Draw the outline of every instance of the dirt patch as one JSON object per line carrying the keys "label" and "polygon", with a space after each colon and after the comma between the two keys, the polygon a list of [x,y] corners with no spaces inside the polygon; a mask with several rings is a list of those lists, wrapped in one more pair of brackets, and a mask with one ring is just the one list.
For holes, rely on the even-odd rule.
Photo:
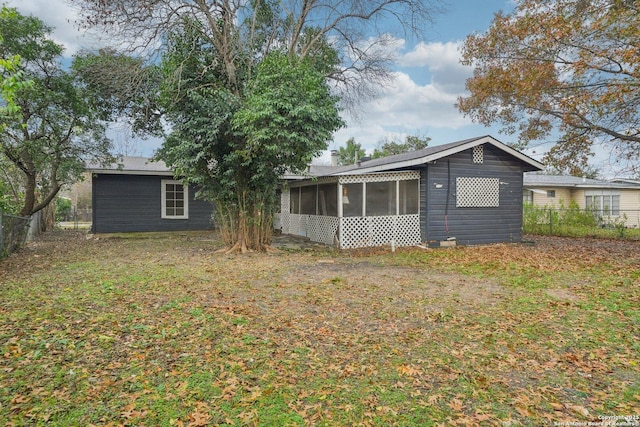
{"label": "dirt patch", "polygon": [[573,302],[580,301],[581,297],[577,295],[568,289],[545,289],[545,293],[551,297],[561,301],[569,302]]}

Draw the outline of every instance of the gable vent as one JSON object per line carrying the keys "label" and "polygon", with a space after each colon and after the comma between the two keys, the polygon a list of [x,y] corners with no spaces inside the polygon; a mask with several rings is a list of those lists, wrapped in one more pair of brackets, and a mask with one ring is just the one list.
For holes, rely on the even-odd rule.
{"label": "gable vent", "polygon": [[479,145],[474,147],[473,148],[473,163],[480,164],[484,163],[483,162],[484,155],[483,145]]}

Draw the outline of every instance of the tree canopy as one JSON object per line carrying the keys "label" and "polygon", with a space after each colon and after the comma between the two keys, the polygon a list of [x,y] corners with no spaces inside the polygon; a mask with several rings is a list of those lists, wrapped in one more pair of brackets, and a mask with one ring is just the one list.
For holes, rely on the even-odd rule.
{"label": "tree canopy", "polygon": [[585,168],[591,154],[594,141],[606,142],[617,159],[632,165],[640,158],[640,98],[637,93],[640,82],[640,2],[633,0],[559,0],[551,2],[543,0],[521,0],[511,14],[497,13],[487,33],[468,36],[463,45],[463,64],[474,66],[474,75],[466,82],[470,95],[458,99],[458,109],[485,125],[499,123],[507,134],[518,134],[521,147],[545,138],[557,141],[544,160],[560,169],[575,172]]}
{"label": "tree canopy", "polygon": [[354,164],[358,159],[362,159],[366,155],[366,151],[362,148],[361,144],[356,142],[354,137],[350,137],[346,142],[344,147],[342,146],[338,148],[338,165],[342,165],[341,166]]}
{"label": "tree canopy", "polygon": [[372,158],[380,158],[426,148],[431,138],[427,137],[422,137],[411,135],[406,135],[404,143],[397,139],[389,138],[388,137],[382,140],[372,154]]}
{"label": "tree canopy", "polygon": [[[13,68],[2,67],[2,81],[14,81],[9,85],[11,96],[7,99],[6,90],[7,86],[3,85],[4,99],[15,107],[0,111],[1,120],[4,128],[0,136],[0,155],[20,172],[22,183],[11,183],[10,187],[14,189],[19,187],[23,197],[19,215],[28,216],[46,207],[54,198],[63,184],[77,179],[83,170],[85,160],[104,160],[109,158],[109,143],[104,134],[104,128],[82,85],[73,73],[65,70],[59,61],[64,49],[50,38],[51,28],[35,17],[21,15],[15,10],[3,6],[0,15],[0,59],[11,62],[14,57]],[[4,174],[0,179],[14,178],[16,174]]]}
{"label": "tree canopy", "polygon": [[198,23],[190,22],[180,30],[171,33],[162,63],[163,77],[160,104],[173,128],[157,155],[174,168],[176,175],[198,186],[201,195],[215,201],[216,219],[232,249],[263,249],[270,239],[271,214],[277,203],[275,199],[279,176],[288,170],[303,170],[314,156],[324,149],[333,132],[343,125],[336,106],[338,100],[331,92],[322,69],[315,64],[313,56],[304,58],[273,49],[251,65],[251,70],[240,67],[243,85],[230,84],[224,67],[215,67],[218,57],[217,49],[200,36]]}
{"label": "tree canopy", "polygon": [[434,13],[436,0],[348,0],[339,2],[323,0],[200,0],[176,3],[172,0],[72,0],[81,10],[85,25],[121,35],[129,52],[154,51],[161,59],[161,75],[156,106],[166,122],[169,133],[157,156],[173,168],[178,177],[199,187],[201,194],[215,201],[217,222],[233,249],[263,249],[268,247],[272,215],[278,205],[275,197],[279,173],[304,169],[313,156],[325,149],[333,132],[343,124],[338,111],[373,93],[389,77],[390,51],[382,48],[389,40],[391,31],[410,32],[422,30]]}

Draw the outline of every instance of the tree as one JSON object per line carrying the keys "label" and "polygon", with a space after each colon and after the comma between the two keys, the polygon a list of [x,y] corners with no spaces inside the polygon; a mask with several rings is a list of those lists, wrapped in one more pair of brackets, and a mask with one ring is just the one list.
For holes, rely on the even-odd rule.
{"label": "tree", "polygon": [[222,225],[232,250],[268,248],[272,215],[276,206],[277,175],[285,170],[299,171],[326,145],[331,135],[342,123],[338,115],[338,93],[343,105],[353,105],[358,99],[371,94],[389,78],[390,50],[383,47],[391,41],[392,22],[399,23],[404,31],[421,30],[432,15],[431,2],[423,0],[349,0],[338,2],[322,0],[195,0],[187,3],[170,0],[72,0],[80,7],[84,25],[109,31],[115,28],[128,44],[129,52],[140,52],[154,46],[162,61],[162,79],[158,104],[172,130],[157,155],[173,168],[177,176],[202,188],[200,194],[215,200],[218,224]]}
{"label": "tree", "polygon": [[360,144],[355,142],[354,137],[347,139],[345,147],[339,147],[338,152],[338,165],[342,166],[347,165],[355,164],[358,159],[362,159],[366,153]]}
{"label": "tree", "polygon": [[559,134],[556,144],[547,154],[545,160],[562,169],[570,168],[574,172],[584,169],[591,154],[593,141],[606,141],[622,161],[636,162],[640,154],[640,99],[637,88],[640,83],[640,27],[638,23],[640,2],[630,0],[559,0],[551,2],[543,0],[522,0],[511,14],[497,13],[487,33],[468,36],[462,49],[463,63],[474,67],[474,75],[466,83],[471,95],[458,98],[458,108],[482,124],[500,123],[507,134],[518,133],[520,146]]}
{"label": "tree", "polygon": [[72,66],[73,71],[82,82],[93,109],[98,113],[98,117],[105,122],[124,121],[133,134],[138,137],[156,136],[160,137],[164,136],[161,118],[162,114],[157,96],[159,91],[162,78],[162,71],[156,63],[146,64],[144,58],[128,55],[111,48],[103,48],[96,53],[89,51],[83,51],[75,56]]}
{"label": "tree", "polygon": [[32,84],[14,86],[13,101],[17,108],[0,112],[4,130],[0,136],[0,156],[9,161],[19,170],[22,176],[22,183],[12,183],[13,188],[19,187],[24,194],[23,205],[18,213],[23,216],[28,216],[44,208],[53,200],[63,184],[75,180],[83,170],[85,159],[105,160],[109,158],[109,144],[104,134],[104,127],[99,121],[85,93],[73,74],[64,70],[58,61],[63,51],[62,47],[49,38],[51,29],[37,18],[22,16],[16,10],[3,7],[0,16],[0,59],[19,57],[20,61],[16,68],[22,79]]}
{"label": "tree", "polygon": [[422,137],[410,135],[406,135],[405,142],[401,142],[397,139],[386,138],[378,144],[380,146],[374,150],[372,158],[380,158],[426,148],[431,138],[427,137]]}
{"label": "tree", "polygon": [[359,100],[377,95],[380,84],[386,84],[392,78],[388,68],[394,62],[394,52],[389,46],[395,42],[394,35],[405,36],[423,33],[441,9],[441,0],[293,0],[197,0],[186,2],[164,0],[69,0],[78,7],[83,19],[78,24],[94,31],[105,31],[111,40],[120,40],[122,46],[131,51],[148,52],[161,45],[165,36],[183,25],[187,21],[200,23],[201,37],[217,50],[217,63],[226,77],[227,87],[238,89],[255,59],[254,55],[284,48],[289,56],[296,55],[302,59],[312,56],[327,63],[325,55],[335,56],[340,67],[330,67],[325,70],[335,89],[339,91],[343,105],[354,106]]}
{"label": "tree", "polygon": [[214,201],[216,208],[216,219],[231,250],[265,249],[270,241],[272,214],[277,202],[275,198],[280,176],[288,169],[300,171],[326,146],[326,142],[342,123],[335,106],[336,98],[332,96],[322,74],[316,71],[309,63],[274,52],[265,57],[256,67],[255,74],[240,97],[224,89],[195,88],[187,93],[188,101],[168,115],[176,125],[157,155],[173,167],[177,175],[198,186],[201,194]]}

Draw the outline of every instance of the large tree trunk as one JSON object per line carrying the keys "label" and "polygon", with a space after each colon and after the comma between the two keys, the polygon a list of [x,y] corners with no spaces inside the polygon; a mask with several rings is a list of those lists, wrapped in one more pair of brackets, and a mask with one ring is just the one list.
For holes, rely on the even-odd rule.
{"label": "large tree trunk", "polygon": [[259,251],[270,251],[274,249],[270,246],[272,233],[272,215],[270,207],[259,198],[249,197],[244,192],[236,204],[223,201],[215,201],[216,211],[216,224],[226,245],[227,246],[219,251],[227,253]]}
{"label": "large tree trunk", "polygon": [[36,192],[36,178],[35,174],[28,173],[30,174],[26,174],[25,187],[25,199],[23,207],[19,214],[25,217],[29,216],[33,213],[33,209],[35,205],[36,199],[35,190]]}

